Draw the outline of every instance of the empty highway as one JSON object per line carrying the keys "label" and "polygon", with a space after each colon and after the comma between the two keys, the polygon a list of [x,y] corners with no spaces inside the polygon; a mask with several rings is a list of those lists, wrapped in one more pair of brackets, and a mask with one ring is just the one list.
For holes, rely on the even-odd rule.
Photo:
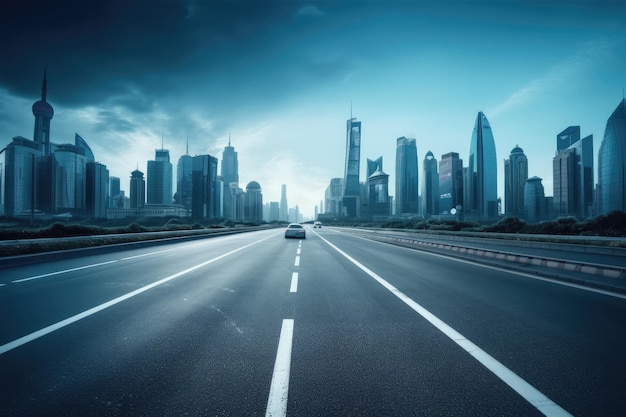
{"label": "empty highway", "polygon": [[622,295],[574,286],[448,257],[363,239],[338,228],[307,229],[307,239],[283,239],[283,228],[99,254],[86,251],[84,256],[0,269],[0,415],[7,416],[387,416],[624,416],[626,411],[623,389],[626,385],[626,298]]}

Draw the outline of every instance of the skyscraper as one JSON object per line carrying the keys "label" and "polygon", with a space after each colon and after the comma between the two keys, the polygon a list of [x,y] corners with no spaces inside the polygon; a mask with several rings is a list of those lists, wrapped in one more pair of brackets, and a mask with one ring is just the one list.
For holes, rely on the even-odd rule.
{"label": "skyscraper", "polygon": [[340,216],[342,212],[342,200],[343,184],[344,178],[332,178],[328,186],[325,191],[325,213],[330,214],[336,216]]}
{"label": "skyscraper", "polygon": [[121,186],[120,177],[110,176],[109,179],[109,198],[112,199],[120,194],[121,188]]}
{"label": "skyscraper", "polygon": [[172,188],[172,164],[170,163],[169,150],[163,148],[155,150],[155,160],[148,161],[147,168],[147,204],[163,204],[168,205],[172,204],[173,199]]}
{"label": "skyscraper", "polygon": [[476,119],[471,139],[468,170],[468,183],[469,188],[467,193],[469,200],[465,202],[465,213],[475,218],[488,219],[495,219],[498,213],[497,190],[497,164],[495,142],[491,127],[486,117],[483,112],[479,112]]}
{"label": "skyscraper", "polygon": [[425,156],[423,163],[423,177],[422,194],[421,198],[422,202],[422,213],[424,217],[426,217],[439,214],[440,200],[439,181],[438,164],[432,152],[428,151]]}
{"label": "skyscraper", "polygon": [[600,147],[598,159],[598,206],[599,214],[605,214],[615,210],[619,210],[626,211],[626,100],[623,98],[607,121],[603,139]]}
{"label": "skyscraper", "polygon": [[194,219],[209,218],[215,218],[218,214],[220,210],[218,205],[219,203],[217,189],[217,168],[218,162],[217,158],[210,155],[200,155],[192,157],[192,205],[191,214]]}
{"label": "skyscraper", "polygon": [[41,149],[40,145],[33,141],[18,136],[13,138],[12,142],[6,147],[5,162],[5,214],[9,217],[15,217],[28,211],[36,209],[37,171],[37,161],[41,155]]}
{"label": "skyscraper", "polygon": [[287,222],[289,221],[289,214],[287,200],[287,196],[286,185],[282,183],[281,187],[281,191],[280,210],[280,221]]}
{"label": "skyscraper", "polygon": [[526,181],[524,192],[525,210],[525,220],[530,223],[538,222],[545,219],[545,205],[546,207],[544,189],[541,178],[534,176]]}
{"label": "skyscraper", "polygon": [[257,223],[263,221],[263,213],[262,190],[258,182],[252,181],[247,184],[244,199],[244,220]]}
{"label": "skyscraper", "polygon": [[593,135],[580,139],[580,126],[571,126],[557,135],[557,150],[553,162],[554,211],[557,216],[574,216],[581,219],[591,216],[593,201]]}
{"label": "skyscraper", "polygon": [[238,170],[238,154],[231,145],[230,134],[229,135],[229,139],[228,146],[224,148],[222,156],[221,173],[225,190],[223,194],[223,212],[224,216],[233,219],[236,217],[233,211],[232,195],[230,191],[230,184],[234,183],[238,185],[239,181]]}
{"label": "skyscraper", "polygon": [[346,130],[346,154],[344,176],[343,205],[346,215],[350,217],[356,217],[360,215],[359,209],[360,201],[360,182],[359,178],[360,168],[361,122],[354,118],[347,119]]}
{"label": "skyscraper", "polygon": [[511,215],[520,217],[524,217],[524,191],[528,177],[528,163],[527,158],[521,148],[517,146],[511,151],[509,159],[505,160],[504,164],[505,190],[505,212]]}
{"label": "skyscraper", "polygon": [[188,142],[187,140],[186,154],[180,157],[177,163],[177,190],[175,196],[175,202],[184,206],[189,211],[191,210],[192,200],[192,158],[189,154],[188,149]]}
{"label": "skyscraper", "polygon": [[140,209],[144,207],[145,203],[146,184],[144,178],[144,174],[137,169],[131,173],[130,186],[130,208],[136,209]]}
{"label": "skyscraper", "polygon": [[464,174],[463,161],[459,157],[459,153],[452,152],[442,155],[439,165],[439,213],[450,214],[454,208],[457,211],[459,206],[463,211],[464,180]]}
{"label": "skyscraper", "polygon": [[94,218],[98,218],[101,219],[106,218],[107,203],[107,199],[109,192],[109,172],[105,165],[95,162],[88,162],[86,165],[86,207],[88,214]]}
{"label": "skyscraper", "polygon": [[412,138],[401,137],[396,140],[396,182],[395,189],[396,215],[411,214],[416,214],[419,212],[418,199],[418,168],[416,140]]}
{"label": "skyscraper", "polygon": [[384,172],[380,166],[377,170],[370,175],[367,182],[369,189],[368,195],[369,197],[369,214],[374,217],[379,216],[386,217],[390,215],[390,209],[388,189],[388,179],[389,175]]}

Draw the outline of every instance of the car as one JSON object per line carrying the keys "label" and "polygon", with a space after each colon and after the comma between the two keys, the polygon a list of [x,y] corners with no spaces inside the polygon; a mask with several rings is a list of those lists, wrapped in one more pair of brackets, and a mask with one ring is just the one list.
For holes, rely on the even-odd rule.
{"label": "car", "polygon": [[290,223],[285,231],[285,238],[292,238],[292,237],[304,239],[306,238],[306,233],[304,228],[301,224],[297,223]]}
{"label": "car", "polygon": [[319,221],[315,221],[313,227],[316,228],[320,228],[322,227],[322,223]]}

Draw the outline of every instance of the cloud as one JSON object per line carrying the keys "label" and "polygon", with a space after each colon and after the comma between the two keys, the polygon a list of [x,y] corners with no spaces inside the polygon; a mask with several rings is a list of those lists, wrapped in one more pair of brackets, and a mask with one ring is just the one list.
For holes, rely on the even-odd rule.
{"label": "cloud", "polygon": [[596,68],[612,48],[614,44],[606,39],[586,43],[581,46],[577,52],[567,58],[562,62],[552,67],[542,76],[534,79],[510,95],[503,101],[492,108],[488,109],[487,112],[491,117],[510,111],[527,104],[531,103],[543,95],[550,94],[563,86],[567,86],[570,90],[575,87],[585,80],[582,76],[587,70]]}
{"label": "cloud", "polygon": [[298,10],[297,15],[300,17],[316,17],[314,18],[322,17],[324,14],[319,8],[313,5],[307,4],[309,5],[304,5]]}

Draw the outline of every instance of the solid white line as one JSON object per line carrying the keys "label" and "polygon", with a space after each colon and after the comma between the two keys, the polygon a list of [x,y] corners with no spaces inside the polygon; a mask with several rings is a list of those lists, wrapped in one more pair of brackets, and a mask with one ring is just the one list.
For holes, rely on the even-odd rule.
{"label": "solid white line", "polygon": [[300,262],[300,256],[296,256],[294,266],[299,266]]}
{"label": "solid white line", "polygon": [[198,244],[196,243],[197,244],[192,244],[174,248],[158,251],[133,256],[122,258],[119,260],[124,261],[139,258],[153,255],[172,251],[176,251],[184,249]]}
{"label": "solid white line", "polygon": [[248,244],[219,256],[157,281],[109,301],[87,310],[61,321],[34,332],[3,345],[0,345],[0,355],[7,352],[46,335],[76,322],[108,308],[142,293],[169,281],[173,280],[195,270],[240,251],[251,246],[273,237],[272,235],[255,242]]}
{"label": "solid white line", "polygon": [[265,417],[286,417],[289,382],[291,358],[294,323],[294,319],[284,319],[282,325],[270,389]]}
{"label": "solid white line", "polygon": [[570,416],[572,415],[555,403],[542,393],[479,347],[437,317],[419,304],[400,291],[388,282],[325,239],[318,235],[325,242],[343,256],[379,283],[412,309],[419,314],[458,345],[525,399],[539,411],[547,416],[554,417]]}
{"label": "solid white line", "polygon": [[298,272],[293,272],[292,275],[291,285],[290,288],[290,292],[294,293],[297,292],[298,280]]}
{"label": "solid white line", "polygon": [[100,263],[93,264],[75,268],[44,274],[25,278],[17,280],[11,281],[13,283],[19,283],[28,281],[47,277],[76,271],[95,267],[109,264],[114,263],[119,261],[114,260]]}

